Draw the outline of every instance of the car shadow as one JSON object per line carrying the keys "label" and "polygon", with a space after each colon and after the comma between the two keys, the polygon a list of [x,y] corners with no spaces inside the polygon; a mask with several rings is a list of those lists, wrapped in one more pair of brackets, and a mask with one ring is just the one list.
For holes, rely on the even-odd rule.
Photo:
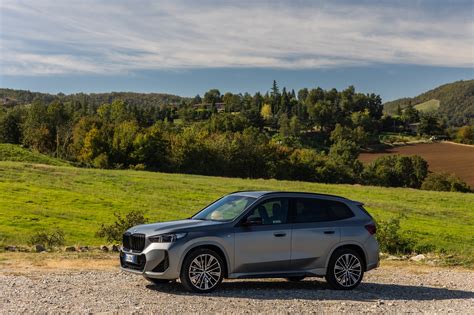
{"label": "car shadow", "polygon": [[[362,283],[355,289],[351,291],[346,291],[330,290],[324,281],[311,280],[307,280],[295,283],[284,281],[245,281],[235,280],[233,281],[224,281],[218,289],[208,294],[212,296],[223,297],[248,298],[260,300],[271,299],[291,299],[314,300],[346,300],[363,301],[386,300],[416,300],[420,301],[429,300],[466,299],[470,299],[474,298],[474,292],[441,288],[392,284],[370,283]],[[148,289],[168,294],[185,295],[196,295],[198,294],[186,292],[179,282],[173,282],[172,283],[159,285],[147,285]]]}

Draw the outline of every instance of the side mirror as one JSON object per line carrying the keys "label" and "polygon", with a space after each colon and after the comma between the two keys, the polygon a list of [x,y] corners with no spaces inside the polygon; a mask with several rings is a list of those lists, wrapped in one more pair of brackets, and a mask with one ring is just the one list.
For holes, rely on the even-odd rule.
{"label": "side mirror", "polygon": [[243,225],[248,226],[258,225],[262,225],[263,223],[262,218],[260,217],[249,217],[244,223]]}

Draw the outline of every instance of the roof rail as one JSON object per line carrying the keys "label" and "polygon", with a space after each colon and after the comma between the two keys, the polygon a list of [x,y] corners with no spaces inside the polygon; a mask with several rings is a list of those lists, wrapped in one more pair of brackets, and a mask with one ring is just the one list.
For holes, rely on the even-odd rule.
{"label": "roof rail", "polygon": [[348,198],[341,196],[329,194],[320,193],[306,192],[285,191],[272,191],[270,192],[264,193],[264,195],[274,194],[283,193],[289,193],[300,194],[315,195],[332,197],[344,199],[349,200]]}

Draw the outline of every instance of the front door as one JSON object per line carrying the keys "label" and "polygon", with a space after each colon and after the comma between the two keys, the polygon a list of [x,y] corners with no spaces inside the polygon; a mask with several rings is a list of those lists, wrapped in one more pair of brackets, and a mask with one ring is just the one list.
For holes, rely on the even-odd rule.
{"label": "front door", "polygon": [[[263,201],[252,209],[234,229],[235,235],[235,258],[234,273],[275,273],[287,271],[290,267],[291,251],[291,226],[288,222],[288,198],[271,198]],[[253,225],[244,225],[249,218],[255,222],[261,220],[261,224]]]}

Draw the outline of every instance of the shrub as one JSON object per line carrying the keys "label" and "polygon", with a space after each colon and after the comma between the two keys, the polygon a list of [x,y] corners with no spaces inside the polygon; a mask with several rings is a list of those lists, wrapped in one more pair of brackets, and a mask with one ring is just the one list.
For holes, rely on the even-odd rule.
{"label": "shrub", "polygon": [[418,156],[410,156],[388,155],[376,159],[366,167],[363,173],[363,180],[365,184],[392,187],[404,187],[419,188],[428,173],[428,164],[425,160]]}
{"label": "shrub", "polygon": [[404,254],[412,252],[416,243],[411,239],[409,237],[405,236],[400,233],[400,217],[396,218],[392,218],[386,221],[379,221],[377,225],[377,231],[376,236],[380,246],[381,251],[391,254]]}
{"label": "shrub", "polygon": [[459,129],[456,134],[456,140],[459,142],[469,144],[474,144],[474,125],[470,125],[472,126],[464,126],[460,128]]}
{"label": "shrub", "polygon": [[65,234],[61,229],[57,229],[51,232],[43,231],[41,231],[37,232],[31,236],[27,243],[30,245],[41,245],[47,248],[52,248],[64,245],[65,243]]}
{"label": "shrub", "polygon": [[453,174],[441,173],[432,173],[427,176],[422,185],[420,189],[427,190],[441,191],[464,192],[470,192],[472,191],[468,185],[458,177]]}
{"label": "shrub", "polygon": [[114,213],[115,219],[115,223],[108,225],[102,224],[96,234],[97,237],[106,238],[108,242],[120,242],[122,238],[123,233],[130,228],[137,225],[146,223],[148,221],[144,216],[144,212],[139,210],[132,210],[124,216],[122,216],[118,213]]}

